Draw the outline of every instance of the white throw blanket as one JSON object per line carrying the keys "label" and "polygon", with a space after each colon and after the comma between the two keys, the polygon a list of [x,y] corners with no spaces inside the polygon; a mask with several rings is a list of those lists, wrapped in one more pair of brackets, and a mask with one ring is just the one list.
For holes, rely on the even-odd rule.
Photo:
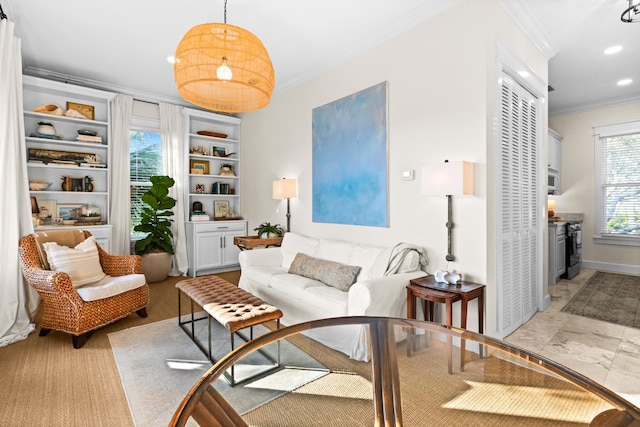
{"label": "white throw blanket", "polygon": [[408,254],[412,251],[416,251],[419,256],[419,265],[421,270],[426,272],[426,268],[429,262],[426,253],[424,249],[415,245],[406,243],[399,243],[392,248],[390,255],[389,260],[384,276],[388,276],[397,273],[400,267]]}

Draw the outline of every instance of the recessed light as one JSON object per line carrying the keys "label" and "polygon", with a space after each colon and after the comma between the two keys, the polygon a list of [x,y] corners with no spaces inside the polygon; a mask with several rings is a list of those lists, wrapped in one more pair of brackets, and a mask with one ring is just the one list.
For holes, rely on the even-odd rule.
{"label": "recessed light", "polygon": [[176,61],[175,57],[173,56],[168,56],[166,59],[169,63],[174,64]]}
{"label": "recessed light", "polygon": [[620,45],[615,45],[617,46],[612,46],[608,48],[603,52],[608,55],[614,54],[619,52],[624,48]]}
{"label": "recessed light", "polygon": [[631,79],[623,79],[617,82],[618,87],[619,86],[623,86],[631,84],[634,81]]}

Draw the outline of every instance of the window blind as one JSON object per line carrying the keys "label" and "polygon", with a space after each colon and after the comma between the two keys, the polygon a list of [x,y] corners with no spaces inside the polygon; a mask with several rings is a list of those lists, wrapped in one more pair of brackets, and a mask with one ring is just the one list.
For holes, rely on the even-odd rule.
{"label": "window blind", "polygon": [[[598,138],[599,140],[599,151],[600,215],[598,228],[601,236],[608,235],[623,235],[640,237],[640,132]],[[619,130],[624,133],[624,128]]]}

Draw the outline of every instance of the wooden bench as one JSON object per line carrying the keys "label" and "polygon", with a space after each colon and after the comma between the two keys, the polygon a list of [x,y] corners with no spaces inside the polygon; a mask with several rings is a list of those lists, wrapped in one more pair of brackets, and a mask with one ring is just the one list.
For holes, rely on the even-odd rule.
{"label": "wooden bench", "polygon": [[[212,341],[211,332],[211,320],[213,319],[229,331],[231,344],[231,352],[235,349],[234,336],[237,335],[245,341],[253,339],[253,326],[272,320],[276,320],[276,328],[279,328],[280,319],[283,315],[282,311],[273,306],[267,304],[257,297],[241,289],[229,282],[215,275],[209,275],[180,281],[175,285],[178,290],[178,317],[180,326],[213,364],[217,361],[212,357],[211,346]],[[197,338],[195,331],[195,322],[207,319],[208,338],[207,347]],[[182,292],[190,299],[190,314],[185,321],[182,315],[181,296]],[[262,371],[236,382],[234,368],[233,366],[230,373],[225,375],[232,386],[266,372]],[[277,361],[263,351],[262,354],[274,364],[267,371],[280,367],[280,348],[278,344]],[[194,303],[201,307],[207,315],[197,317],[194,308]],[[239,334],[240,329],[250,328],[250,337]]]}

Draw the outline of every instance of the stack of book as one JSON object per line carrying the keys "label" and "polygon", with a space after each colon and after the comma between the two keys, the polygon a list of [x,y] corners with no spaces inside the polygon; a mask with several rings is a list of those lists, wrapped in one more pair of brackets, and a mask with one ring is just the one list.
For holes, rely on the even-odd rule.
{"label": "stack of book", "polygon": [[101,136],[97,135],[94,136],[90,135],[86,135],[78,134],[76,138],[77,141],[84,142],[102,143],[102,139]]}
{"label": "stack of book", "polygon": [[191,221],[210,221],[210,216],[203,212],[201,213],[197,213],[193,212],[191,216]]}
{"label": "stack of book", "polygon": [[230,186],[230,184],[218,182],[214,182],[212,185],[212,189],[211,193],[214,194],[232,194],[232,190]]}

